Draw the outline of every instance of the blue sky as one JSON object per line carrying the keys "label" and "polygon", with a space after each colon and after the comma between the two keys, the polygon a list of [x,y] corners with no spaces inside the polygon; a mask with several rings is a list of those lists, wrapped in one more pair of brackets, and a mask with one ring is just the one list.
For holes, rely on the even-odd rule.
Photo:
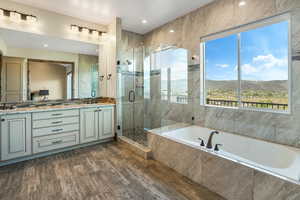
{"label": "blue sky", "polygon": [[[241,58],[242,80],[287,80],[288,76],[288,22],[280,22],[282,23],[275,24],[241,33]],[[227,37],[206,42],[205,47],[205,52],[206,56],[205,60],[206,64],[206,79],[215,80],[237,80],[237,35],[231,35]]]}

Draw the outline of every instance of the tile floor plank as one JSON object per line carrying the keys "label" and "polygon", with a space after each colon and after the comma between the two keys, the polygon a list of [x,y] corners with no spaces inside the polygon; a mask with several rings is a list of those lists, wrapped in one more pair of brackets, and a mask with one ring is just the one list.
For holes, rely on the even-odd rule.
{"label": "tile floor plank", "polygon": [[75,150],[24,162],[8,166],[0,167],[0,200],[90,200],[192,200],[224,200],[221,197],[211,192],[205,188],[193,182],[158,162],[151,160],[145,160],[140,157],[133,154],[114,142]]}

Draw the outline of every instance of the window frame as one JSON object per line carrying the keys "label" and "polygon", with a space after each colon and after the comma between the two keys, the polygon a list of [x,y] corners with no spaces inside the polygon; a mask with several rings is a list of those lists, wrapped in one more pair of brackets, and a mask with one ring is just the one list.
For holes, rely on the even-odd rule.
{"label": "window frame", "polygon": [[[292,59],[291,52],[292,54],[291,37],[291,18],[289,13],[285,13],[253,22],[222,31],[205,36],[200,38],[200,84],[201,82],[200,91],[200,104],[205,107],[224,108],[255,111],[264,112],[278,113],[287,114],[292,114],[292,84],[291,75]],[[288,110],[278,110],[266,108],[259,108],[243,107],[241,104],[241,57],[240,53],[241,47],[241,33],[247,31],[255,29],[264,27],[278,23],[285,22],[285,20],[288,24],[288,81]],[[238,96],[238,106],[236,107],[220,106],[208,104],[206,102],[207,93],[205,85],[206,80],[205,59],[206,55],[205,54],[205,43],[212,40],[223,38],[234,34],[237,35],[238,40],[237,43],[237,52],[238,76],[238,84],[239,86],[237,90]]]}

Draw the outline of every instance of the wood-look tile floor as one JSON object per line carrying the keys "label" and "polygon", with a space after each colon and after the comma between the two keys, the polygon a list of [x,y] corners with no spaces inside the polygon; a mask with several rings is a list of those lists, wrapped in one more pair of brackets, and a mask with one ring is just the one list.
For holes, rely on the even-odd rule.
{"label": "wood-look tile floor", "polygon": [[151,200],[155,199],[170,200],[185,200],[189,199],[204,200],[221,200],[222,198],[199,185],[182,176],[169,168],[153,160],[147,161],[133,154],[122,148],[116,143],[112,142],[107,144],[97,145],[50,156],[3,167],[0,168],[0,200],[7,200],[75,200]]}

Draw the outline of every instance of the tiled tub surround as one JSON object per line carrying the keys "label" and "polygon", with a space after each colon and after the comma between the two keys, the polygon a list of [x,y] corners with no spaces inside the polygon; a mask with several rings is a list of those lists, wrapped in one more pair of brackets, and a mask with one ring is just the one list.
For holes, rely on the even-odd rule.
{"label": "tiled tub surround", "polygon": [[[298,181],[291,178],[299,177],[299,151],[298,149],[256,140],[249,138],[221,132],[219,135],[215,135],[213,144],[220,143],[224,145],[219,152],[211,151],[201,147],[197,139],[200,137],[207,141],[210,130],[196,126],[189,126],[185,124],[181,124],[170,127],[165,127],[148,131],[148,144],[152,151],[153,158],[163,163],[196,182],[201,184],[211,190],[230,200],[264,200],[268,199],[277,200],[298,200],[300,197],[300,186]],[[246,148],[251,144],[252,148]],[[294,170],[293,163],[296,168]]]}
{"label": "tiled tub surround", "polygon": [[[188,92],[188,104],[182,105],[160,103],[160,87],[155,85],[160,82],[159,75],[152,75],[151,80],[151,99],[145,102],[145,117],[148,127],[155,128],[159,127],[162,120],[166,122],[186,122],[201,126],[252,137],[273,142],[292,146],[296,147],[300,147],[300,81],[300,63],[299,59],[300,45],[300,0],[255,0],[247,1],[246,6],[238,7],[239,0],[219,0],[198,9],[163,26],[145,35],[145,46],[153,48],[162,44],[167,45],[171,45],[187,49],[189,53]],[[291,99],[292,103],[291,114],[283,114],[222,108],[208,107],[200,105],[200,88],[201,86],[199,61],[190,59],[195,55],[199,56],[200,52],[199,46],[201,37],[220,31],[283,13],[284,12],[290,13],[291,19],[291,42],[292,52],[291,73],[292,88]],[[175,33],[170,33],[170,29],[174,29]],[[164,110],[159,110],[161,106]],[[192,122],[192,117],[196,118]]]}

